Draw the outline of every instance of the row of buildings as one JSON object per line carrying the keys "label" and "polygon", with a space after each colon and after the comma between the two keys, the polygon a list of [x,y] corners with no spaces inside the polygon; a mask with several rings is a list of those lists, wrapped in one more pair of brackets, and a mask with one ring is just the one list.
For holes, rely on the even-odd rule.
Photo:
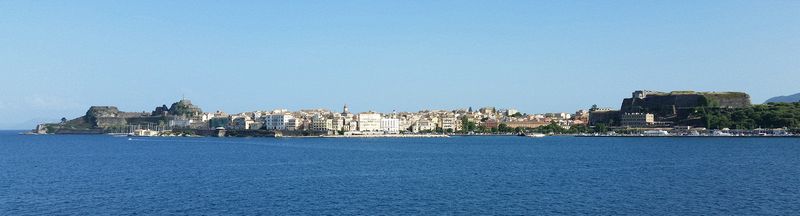
{"label": "row of buildings", "polygon": [[[381,113],[371,111],[352,114],[346,104],[340,112],[335,112],[324,109],[312,109],[293,111],[282,109],[278,109],[270,111],[258,111],[230,114],[221,111],[206,113],[190,117],[173,120],[169,123],[171,127],[203,128],[223,128],[231,130],[254,130],[313,131],[331,134],[377,134],[420,133],[437,131],[446,132],[454,132],[459,131],[505,127],[510,128],[534,128],[554,122],[567,128],[577,124],[586,124],[589,115],[589,111],[583,110],[573,113],[524,114],[514,109],[497,109],[493,107],[486,107],[475,110],[471,108],[454,110],[424,110],[416,112],[403,112]],[[477,128],[466,128],[474,125]]]}

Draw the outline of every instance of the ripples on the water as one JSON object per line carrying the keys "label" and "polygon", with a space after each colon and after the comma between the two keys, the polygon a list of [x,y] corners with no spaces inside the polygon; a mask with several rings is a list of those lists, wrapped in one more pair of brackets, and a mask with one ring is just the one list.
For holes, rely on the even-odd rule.
{"label": "ripples on the water", "polygon": [[654,214],[691,215],[721,214],[726,215],[800,215],[800,139],[754,139],[586,138],[552,137],[537,139],[518,137],[455,137],[443,139],[369,139],[171,138],[140,138],[132,140],[107,136],[22,136],[7,132],[0,133],[0,215],[124,215],[128,214],[161,215],[166,214],[199,215],[261,214],[268,215],[301,214],[325,215],[356,214],[527,214],[650,215]]}

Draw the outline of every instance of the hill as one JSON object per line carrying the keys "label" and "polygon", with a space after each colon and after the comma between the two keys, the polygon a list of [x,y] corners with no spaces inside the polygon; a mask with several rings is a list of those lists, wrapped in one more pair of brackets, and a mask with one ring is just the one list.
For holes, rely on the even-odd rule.
{"label": "hill", "polygon": [[800,93],[796,93],[798,94],[795,94],[787,96],[780,96],[771,98],[765,101],[765,103],[778,102],[784,102],[789,103],[796,102],[800,102]]}

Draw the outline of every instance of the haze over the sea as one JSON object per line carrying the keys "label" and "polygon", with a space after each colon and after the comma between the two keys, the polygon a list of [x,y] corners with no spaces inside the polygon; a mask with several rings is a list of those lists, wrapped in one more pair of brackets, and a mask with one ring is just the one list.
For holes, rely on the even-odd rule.
{"label": "haze over the sea", "polygon": [[760,103],[768,98],[800,92],[797,83],[800,77],[800,1],[353,1],[219,2],[215,1],[0,1],[0,129],[31,129],[37,122],[79,117],[92,105],[114,105],[125,111],[151,111],[154,107],[175,102],[184,95],[206,111],[222,110],[230,113],[278,108],[318,108],[339,109],[346,102],[353,111],[382,111],[491,106],[512,107],[526,113],[569,112],[595,105],[618,108],[623,97],[638,89],[660,90],[739,91],[750,93],[753,103]]}

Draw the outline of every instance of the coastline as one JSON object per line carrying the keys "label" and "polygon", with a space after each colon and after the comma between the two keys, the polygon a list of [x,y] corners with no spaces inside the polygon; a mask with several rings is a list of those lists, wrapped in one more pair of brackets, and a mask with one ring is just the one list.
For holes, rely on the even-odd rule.
{"label": "coastline", "polygon": [[449,135],[441,134],[381,134],[379,135],[332,135],[310,136],[283,136],[280,138],[339,138],[449,138]]}
{"label": "coastline", "polygon": [[[274,134],[270,136],[236,135],[232,136],[223,136],[230,138],[264,137],[269,138],[439,138],[462,137],[514,137],[519,135],[511,134],[375,134],[353,135],[311,135],[301,136],[291,135],[275,136]],[[544,137],[567,137],[590,138],[800,138],[800,135],[769,135],[765,136],[755,135],[741,135],[725,136],[703,135],[635,135],[597,135],[575,134],[549,134]],[[183,134],[144,136],[125,135],[121,134],[103,133],[68,133],[46,134],[39,134],[16,130],[2,130],[3,132],[14,133],[21,135],[102,135],[114,136],[137,137],[182,137],[189,138],[218,137],[211,135]]]}
{"label": "coastline", "polygon": [[652,136],[627,135],[596,135],[598,136],[592,135],[576,135],[573,137],[588,138],[800,138],[800,136],[795,135],[777,136],[690,136],[674,135]]}

